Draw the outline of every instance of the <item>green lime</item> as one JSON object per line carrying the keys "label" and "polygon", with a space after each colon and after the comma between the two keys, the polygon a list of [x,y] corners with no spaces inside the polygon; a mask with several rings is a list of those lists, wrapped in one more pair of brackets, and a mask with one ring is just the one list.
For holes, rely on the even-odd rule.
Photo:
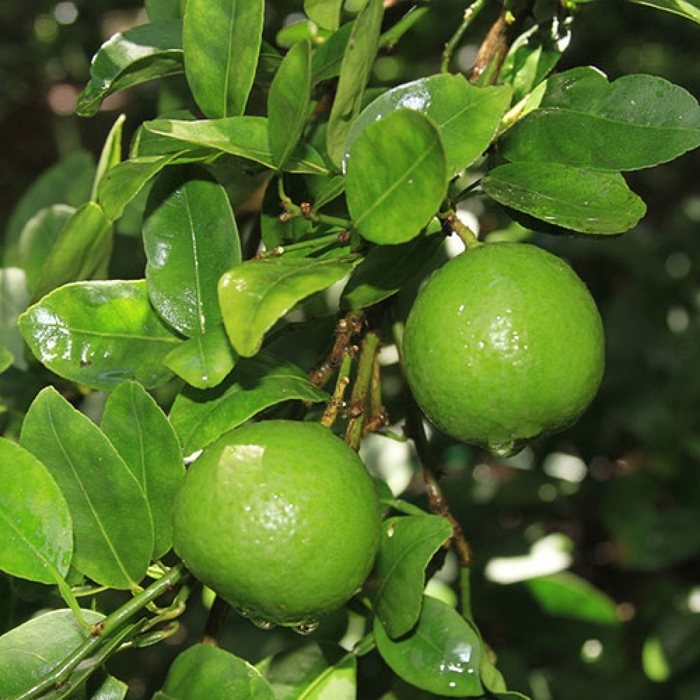
{"label": "green lime", "polygon": [[269,420],[243,426],[224,435],[205,450],[189,469],[174,506],[174,549],[195,577],[214,590],[223,599],[261,625],[309,626],[344,603],[360,588],[372,566],[378,548],[381,523],[379,503],[373,480],[357,454],[330,430],[318,424],[293,421]]}
{"label": "green lime", "polygon": [[465,443],[480,445],[502,456],[517,452],[527,441],[541,435],[560,431],[576,421],[596,394],[604,369],[604,337],[601,319],[589,291],[572,269],[557,257],[533,245],[507,242],[477,245],[448,262],[431,277],[418,296],[407,318],[404,341],[404,358],[407,380],[416,401],[430,420],[445,433]]}

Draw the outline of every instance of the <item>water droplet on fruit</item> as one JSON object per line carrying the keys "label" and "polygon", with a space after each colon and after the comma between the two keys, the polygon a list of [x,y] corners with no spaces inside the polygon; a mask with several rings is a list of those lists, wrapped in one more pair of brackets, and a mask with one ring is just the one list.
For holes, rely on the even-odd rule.
{"label": "water droplet on fruit", "polygon": [[261,618],[250,617],[251,622],[257,627],[263,630],[270,630],[276,627],[276,623],[265,619]]}
{"label": "water droplet on fruit", "polygon": [[309,622],[297,626],[293,628],[295,632],[303,636],[307,636],[313,633],[317,630],[319,626],[319,622]]}
{"label": "water droplet on fruit", "polygon": [[517,452],[519,448],[516,445],[514,441],[507,441],[505,442],[488,444],[488,449],[495,457],[507,457],[511,456]]}

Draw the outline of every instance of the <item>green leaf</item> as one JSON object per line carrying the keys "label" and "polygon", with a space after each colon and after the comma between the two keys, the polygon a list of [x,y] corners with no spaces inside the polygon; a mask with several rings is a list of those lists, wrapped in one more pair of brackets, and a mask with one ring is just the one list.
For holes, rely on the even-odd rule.
{"label": "green leaf", "polygon": [[642,200],[629,189],[623,177],[618,173],[608,173],[552,163],[512,163],[497,167],[482,179],[482,187],[489,196],[501,204],[553,225],[583,233],[602,235],[622,233],[634,227],[645,214],[646,209]]}
{"label": "green leaf", "polygon": [[371,249],[365,258],[354,270],[341,296],[341,304],[344,308],[359,309],[370,307],[393,295],[403,288],[404,284],[414,277],[442,246],[444,239],[439,235],[418,236],[407,243],[390,246],[378,246]]}
{"label": "green leaf", "polygon": [[116,449],[142,488],[151,512],[154,531],[154,545],[152,559],[158,559],[172,547],[172,533],[171,514],[173,499],[183,480],[185,471],[178,438],[168,419],[155,401],[139,383],[127,381],[118,386],[107,399],[101,421],[101,429]]}
{"label": "green leaf", "polygon": [[0,268],[0,341],[13,356],[13,363],[19,370],[27,370],[27,363],[24,357],[24,343],[18,327],[18,319],[29,303],[29,298],[24,271],[18,268]]}
{"label": "green leaf", "polygon": [[275,700],[275,695],[267,682],[257,670],[247,662],[220,648],[202,644],[195,644],[179,654],[169,669],[163,688],[154,696],[154,700],[232,700]]}
{"label": "green leaf", "polygon": [[122,114],[118,117],[108,135],[103,146],[97,168],[92,190],[91,199],[97,202],[97,196],[98,186],[102,178],[107,171],[121,162],[122,148],[122,138],[123,126],[126,120],[126,116]]}
{"label": "green leaf", "polygon": [[283,168],[299,142],[306,124],[309,109],[311,93],[311,50],[309,42],[301,42],[290,49],[279,68],[271,85],[268,97],[268,124],[270,145],[273,158],[279,169]]}
{"label": "green leaf", "polygon": [[249,260],[235,267],[223,275],[219,283],[219,299],[227,334],[236,352],[243,357],[251,357],[260,350],[265,333],[283,316],[302,300],[315,293],[326,289],[349,273],[355,262],[341,259],[322,260],[279,257]]}
{"label": "green leaf", "polygon": [[74,212],[62,228],[38,277],[37,284],[32,296],[32,301],[36,301],[49,292],[66,283],[86,280],[106,275],[112,251],[113,238],[111,224],[100,206],[93,202],[88,202]]}
{"label": "green leaf", "polygon": [[[223,119],[199,120],[194,121],[161,119],[144,123],[144,129],[185,143],[191,146],[203,147],[248,159],[261,164],[270,169],[276,168],[269,141],[267,118],[252,116],[240,116]],[[313,174],[327,174],[327,168],[320,155],[307,144],[300,143],[283,169],[287,172]]]}
{"label": "green leaf", "polygon": [[439,209],[447,190],[447,169],[445,155],[438,131],[431,121],[420,113],[409,109],[398,109],[377,122],[366,127],[352,145],[347,159],[346,178],[346,192],[348,208],[355,228],[367,240],[381,244],[396,244],[406,242],[417,236]]}
{"label": "green leaf", "polygon": [[586,621],[601,624],[619,624],[620,620],[616,608],[616,603],[608,596],[588,582],[570,572],[560,572],[555,574],[529,579],[524,582],[541,607],[551,615]]}
{"label": "green leaf", "polygon": [[469,623],[462,618],[456,610],[436,599],[424,595],[423,606],[417,626],[411,634],[397,641],[392,641],[377,617],[374,622],[374,632],[378,649],[382,657],[394,672],[407,682],[421,689],[438,695],[452,697],[472,697],[484,695],[485,690],[481,682],[479,673],[482,650],[481,640]]}
{"label": "green leaf", "polygon": [[11,351],[4,345],[0,343],[0,373],[2,373],[11,367],[14,361],[14,357]]}
{"label": "green leaf", "polygon": [[472,86],[462,75],[438,74],[400,85],[382,94],[365,108],[354,122],[349,132],[345,146],[344,161],[348,159],[354,143],[368,126],[400,109],[411,109],[429,118],[437,129],[443,144],[450,176],[464,169],[486,150],[497,132],[501,119],[511,101],[511,88],[506,85],[483,87]]}
{"label": "green leaf", "polygon": [[74,547],[73,566],[98,584],[124,589],[137,585],[144,578],[153,550],[153,523],[149,507],[140,485],[112,444],[89,418],[75,409],[52,387],[47,387],[37,395],[26,414],[21,433],[21,445],[41,460],[58,484],[68,503],[74,525]]}
{"label": "green leaf", "polygon": [[383,522],[384,529],[375,566],[368,584],[368,588],[374,611],[389,637],[395,639],[409,632],[419,618],[425,581],[425,570],[434,555],[452,535],[452,527],[446,519],[435,515],[392,517]]}
{"label": "green leaf", "polygon": [[205,115],[212,118],[243,115],[254,80],[261,46],[265,4],[263,0],[189,0],[185,10],[183,30],[183,41],[187,81],[198,105]]}
{"label": "green leaf", "polygon": [[51,585],[68,572],[73,552],[72,523],[68,505],[56,482],[41,462],[30,452],[4,438],[0,438],[0,568],[14,576]]}
{"label": "green leaf", "polygon": [[22,268],[26,273],[27,284],[31,293],[35,290],[40,282],[43,268],[58,238],[60,232],[76,211],[73,207],[62,204],[55,204],[40,210],[23,227],[17,246],[16,265]]}
{"label": "green leaf", "polygon": [[101,684],[97,690],[92,693],[90,700],[125,700],[130,686],[109,674]]}
{"label": "green leaf", "polygon": [[312,82],[316,83],[336,78],[340,73],[344,55],[354,26],[354,22],[348,22],[343,25],[314,50],[312,58]]}
{"label": "green leaf", "polygon": [[322,27],[334,31],[338,29],[340,22],[340,17],[343,4],[343,0],[304,0],[304,12],[313,22]]}
{"label": "green leaf", "polygon": [[[31,619],[0,637],[0,696],[7,697],[23,694],[62,663],[66,657],[90,638],[90,630],[82,626],[70,610],[62,609],[46,612]],[[104,615],[88,609],[81,611],[84,620],[89,624],[96,624],[104,619]]]}
{"label": "green leaf", "polygon": [[241,261],[240,241],[234,215],[225,189],[203,169],[172,168],[159,175],[149,195],[143,231],[144,246],[147,258],[146,279],[149,298],[161,317],[185,336],[200,335],[221,322],[221,316],[217,294],[217,284],[222,274]]}
{"label": "green leaf", "polygon": [[312,643],[296,648],[287,649],[269,659],[265,665],[264,675],[270,684],[277,700],[323,700],[324,698],[336,700],[356,700],[357,695],[356,668],[356,657],[338,646],[326,643]]}
{"label": "green leaf", "polygon": [[78,151],[70,156],[60,161],[40,176],[24,194],[13,211],[5,230],[4,237],[5,255],[3,259],[5,266],[15,266],[19,264],[16,256],[18,241],[24,227],[29,220],[42,209],[57,204],[63,204],[75,207],[82,205],[90,199],[90,194],[95,172],[94,156],[84,151]]}
{"label": "green leaf", "polygon": [[650,167],[671,160],[700,145],[700,107],[694,97],[684,89],[658,77],[646,75],[627,75],[609,83],[602,73],[574,69],[549,80],[539,108],[532,111],[514,125],[502,140],[500,151],[504,157],[512,162],[548,162],[607,171],[626,171]]}
{"label": "green leaf", "polygon": [[164,359],[165,365],[190,385],[199,389],[207,389],[215,387],[223,381],[233,368],[238,358],[227,337],[222,323],[209,329],[206,334],[196,335],[172,350]]}
{"label": "green leaf", "polygon": [[186,388],[176,397],[170,413],[170,420],[180,438],[185,454],[190,454],[212,442],[224,433],[240,425],[260,412],[272,406],[291,400],[299,400],[309,402],[321,402],[329,400],[328,394],[314,385],[303,371],[285,360],[264,352],[251,359],[243,359],[238,362],[229,379],[214,390],[201,391]]}
{"label": "green leaf", "polygon": [[700,24],[700,0],[629,0],[630,2],[645,5],[679,15]]}
{"label": "green leaf", "polygon": [[166,355],[181,342],[163,323],[150,305],[146,292],[145,280],[131,281],[104,281],[75,283],[59,288],[28,309],[19,319],[19,329],[36,358],[57,375],[92,388],[109,390],[126,379],[136,379],[149,388],[157,386],[169,380],[173,374],[162,364]]}
{"label": "green leaf", "polygon": [[372,71],[378,46],[383,14],[383,0],[367,0],[353,24],[350,36],[345,48],[337,88],[328,122],[326,140],[329,157],[336,166],[340,166],[343,158],[345,143],[351,125],[361,110],[363,93]]}
{"label": "green leaf", "polygon": [[95,114],[106,97],[120,90],[155,79],[177,74],[183,72],[182,23],[178,20],[169,20],[155,23],[136,26],[123,32],[115,34],[102,45],[93,58],[90,70],[90,81],[79,96],[76,111],[80,116],[91,116]]}

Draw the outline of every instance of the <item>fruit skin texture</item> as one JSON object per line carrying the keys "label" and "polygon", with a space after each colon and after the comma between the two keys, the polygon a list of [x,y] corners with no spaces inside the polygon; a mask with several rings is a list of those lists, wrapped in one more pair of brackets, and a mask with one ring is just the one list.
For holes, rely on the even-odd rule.
{"label": "fruit skin texture", "polygon": [[195,577],[210,587],[227,602],[256,621],[291,626],[312,624],[347,601],[364,582],[374,561],[380,540],[381,518],[378,498],[371,475],[355,452],[328,429],[318,424],[294,421],[268,420],[232,430],[205,449],[189,470],[174,505],[174,549]]}
{"label": "fruit skin texture", "polygon": [[530,439],[564,429],[578,419],[598,391],[604,367],[604,337],[601,319],[588,289],[569,266],[559,258],[533,245],[506,242],[481,244],[467,250],[436,271],[419,294],[407,318],[404,340],[404,362],[408,383],[419,406],[437,427],[457,440],[482,446],[502,456],[515,453]]}

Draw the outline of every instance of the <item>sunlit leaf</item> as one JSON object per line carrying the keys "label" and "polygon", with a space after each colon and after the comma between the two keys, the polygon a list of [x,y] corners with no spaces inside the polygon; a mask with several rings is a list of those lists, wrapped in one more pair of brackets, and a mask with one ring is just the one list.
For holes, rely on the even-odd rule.
{"label": "sunlit leaf", "polygon": [[304,11],[309,18],[318,25],[327,29],[334,30],[338,29],[343,0],[304,0]]}
{"label": "sunlit leaf", "polygon": [[10,441],[0,438],[0,569],[20,578],[49,584],[54,583],[68,571],[73,551],[72,523],[67,503],[56,482],[44,465],[30,452]]}
{"label": "sunlit leaf", "polygon": [[189,0],[185,10],[183,30],[183,42],[187,80],[199,107],[206,116],[213,118],[235,116],[243,114],[254,81],[261,43],[264,17],[264,0]]}
{"label": "sunlit leaf", "polygon": [[700,0],[629,0],[630,2],[645,5],[679,15],[700,24]]}
{"label": "sunlit leaf", "polygon": [[138,481],[110,442],[89,418],[75,409],[51,386],[38,393],[26,415],[21,432],[21,445],[41,460],[58,484],[69,506],[74,528],[74,545],[73,566],[97,583],[116,588],[129,588],[140,582],[145,575],[153,549],[153,523],[149,507]]}
{"label": "sunlit leaf", "polygon": [[24,271],[18,268],[0,268],[0,341],[12,355],[14,364],[18,369],[25,370],[28,364],[24,358],[24,343],[18,327],[18,320],[29,304],[29,295]]}

